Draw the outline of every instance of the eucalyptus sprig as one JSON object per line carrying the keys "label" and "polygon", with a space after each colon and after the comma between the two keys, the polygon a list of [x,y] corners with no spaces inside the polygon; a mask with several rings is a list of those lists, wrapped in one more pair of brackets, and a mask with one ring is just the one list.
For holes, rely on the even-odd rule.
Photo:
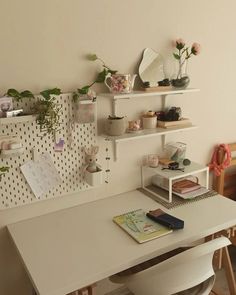
{"label": "eucalyptus sprig", "polygon": [[5,173],[9,172],[9,167],[5,166],[1,166],[3,167],[0,167],[0,181],[2,177]]}

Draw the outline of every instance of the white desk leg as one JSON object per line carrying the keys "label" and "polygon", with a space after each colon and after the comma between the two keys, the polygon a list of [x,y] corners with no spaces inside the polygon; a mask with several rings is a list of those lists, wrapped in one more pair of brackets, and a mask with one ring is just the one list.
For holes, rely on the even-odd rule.
{"label": "white desk leg", "polygon": [[168,200],[170,204],[172,201],[172,179],[169,179],[169,200]]}
{"label": "white desk leg", "polygon": [[209,169],[207,169],[206,172],[206,189],[209,189]]}

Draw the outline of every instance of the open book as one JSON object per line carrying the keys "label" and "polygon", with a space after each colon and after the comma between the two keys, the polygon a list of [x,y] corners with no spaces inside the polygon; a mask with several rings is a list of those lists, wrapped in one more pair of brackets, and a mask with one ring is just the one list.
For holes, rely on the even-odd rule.
{"label": "open book", "polygon": [[145,212],[141,209],[137,209],[139,210],[132,211],[118,216],[115,216],[112,220],[124,230],[139,243],[142,243],[162,236],[172,232],[172,230],[158,223],[151,220],[147,217]]}

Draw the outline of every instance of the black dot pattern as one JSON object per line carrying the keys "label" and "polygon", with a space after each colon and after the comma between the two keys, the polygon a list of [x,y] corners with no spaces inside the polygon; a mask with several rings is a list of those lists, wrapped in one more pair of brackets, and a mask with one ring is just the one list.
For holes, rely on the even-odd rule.
{"label": "black dot pattern", "polygon": [[[0,158],[0,166],[10,166],[10,171],[1,178],[0,185],[0,209],[10,208],[38,201],[31,190],[19,167],[32,159],[33,155],[32,150],[35,149],[37,153],[42,153],[46,152],[50,154],[53,160],[55,166],[62,179],[61,184],[46,194],[43,199],[54,198],[88,189],[89,185],[85,182],[83,170],[85,165],[83,147],[89,147],[95,144],[97,134],[96,119],[94,123],[79,124],[74,122],[74,111],[71,94],[64,94],[57,97],[57,103],[61,105],[61,122],[60,129],[57,134],[57,138],[63,138],[65,141],[64,151],[62,153],[54,151],[54,139],[47,135],[43,137],[38,126],[35,121],[31,121],[23,123],[0,125],[0,136],[7,135],[15,135],[20,139],[25,150],[23,154],[6,158]],[[21,108],[30,113],[34,105],[34,100],[27,99],[14,105],[15,108]]]}

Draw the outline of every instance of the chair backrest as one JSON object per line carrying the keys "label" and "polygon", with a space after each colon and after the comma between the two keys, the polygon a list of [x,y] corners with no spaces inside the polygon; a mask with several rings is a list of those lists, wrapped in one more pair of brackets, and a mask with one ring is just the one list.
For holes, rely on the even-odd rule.
{"label": "chair backrest", "polygon": [[194,247],[164,261],[150,268],[133,275],[117,278],[116,277],[116,282],[125,284],[135,295],[168,295],[183,291],[193,287],[205,281],[214,275],[214,271],[212,265],[213,254],[217,250],[227,246],[231,242],[225,237],[221,237],[216,239]]}
{"label": "chair backrest", "polygon": [[[229,167],[225,169],[225,170],[221,172],[220,176],[215,176],[214,181],[214,189],[220,194],[225,196],[236,200],[236,171],[231,169],[235,166],[235,170],[236,168],[236,158],[232,156]],[[218,164],[224,163],[223,162],[225,158],[225,154],[223,149],[220,149],[218,155],[217,160]],[[230,143],[232,144],[228,144],[231,155],[235,152],[236,152],[236,143]]]}

